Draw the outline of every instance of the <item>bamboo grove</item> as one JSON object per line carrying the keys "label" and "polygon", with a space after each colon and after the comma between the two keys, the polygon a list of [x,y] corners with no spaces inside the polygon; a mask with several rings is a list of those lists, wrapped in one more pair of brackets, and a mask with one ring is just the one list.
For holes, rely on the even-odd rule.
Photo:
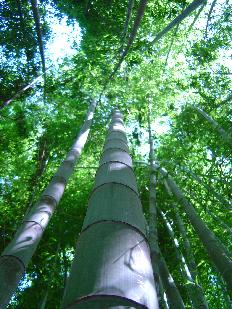
{"label": "bamboo grove", "polygon": [[[232,308],[232,256],[231,149],[232,144],[231,109],[231,5],[228,0],[160,1],[133,0],[121,1],[58,0],[24,1],[3,0],[0,5],[1,54],[0,73],[0,248],[0,308],[107,308],[111,307],[154,308]],[[58,32],[54,36],[55,23],[63,24],[67,23],[69,40],[73,40],[72,53],[56,63],[52,57],[51,40],[57,39],[58,47],[66,46]],[[77,24],[80,29],[79,38],[75,32]]]}

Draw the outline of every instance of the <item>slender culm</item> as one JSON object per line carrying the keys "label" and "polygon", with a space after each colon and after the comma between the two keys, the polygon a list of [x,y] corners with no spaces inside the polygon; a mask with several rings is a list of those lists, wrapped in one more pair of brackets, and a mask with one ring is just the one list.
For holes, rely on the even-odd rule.
{"label": "slender culm", "polygon": [[[158,266],[159,252],[158,241],[157,220],[157,216],[156,193],[156,171],[154,167],[154,148],[151,129],[150,119],[150,115],[151,111],[149,105],[148,122],[149,144],[150,148],[149,155],[150,173],[150,177],[149,200],[149,218],[148,222],[149,228],[149,243],[151,251],[151,258],[153,270],[154,277],[157,287],[159,287],[159,275]],[[158,292],[158,296],[162,296],[160,295],[159,294],[159,290]]]}
{"label": "slender culm", "polygon": [[110,80],[112,78],[120,67],[123,61],[127,55],[131,46],[132,46],[133,42],[134,41],[138,30],[141,23],[142,18],[144,14],[147,3],[147,0],[140,0],[139,6],[138,9],[134,23],[126,46],[125,47],[123,52],[112,73],[110,76]]}
{"label": "slender culm", "polygon": [[62,308],[120,308],[126,306],[136,308],[145,308],[156,309],[158,306],[150,258],[150,253],[146,238],[146,225],[132,167],[132,160],[128,153],[127,140],[120,111],[114,111],[111,123],[98,170],[96,174],[95,184],[89,200],[87,212],[83,225],[82,232],[78,241],[76,252],[63,299]]}
{"label": "slender culm", "polygon": [[43,232],[47,226],[51,217],[63,194],[67,182],[73,171],[76,162],[79,158],[87,139],[92,121],[96,103],[94,100],[89,107],[85,121],[75,142],[66,157],[41,196],[39,200],[26,215],[21,226],[20,226],[13,239],[5,249],[0,258],[0,308],[5,308],[9,302],[11,297],[15,291],[20,280],[24,274],[26,268],[42,236]]}
{"label": "slender culm", "polygon": [[208,305],[206,300],[204,294],[202,287],[197,280],[198,275],[197,266],[192,250],[190,242],[188,238],[184,223],[179,213],[177,207],[175,210],[177,226],[183,239],[183,242],[186,258],[188,262],[188,266],[192,277],[194,281],[194,285],[192,287],[193,292],[195,296],[196,307],[199,308],[208,308]]}
{"label": "slender culm", "polygon": [[127,34],[128,29],[131,17],[134,4],[134,0],[128,0],[128,4],[127,9],[126,19],[124,24],[124,28],[122,36],[122,48],[123,50],[123,46],[124,40]]}
{"label": "slender culm", "polygon": [[195,10],[201,5],[203,5],[208,1],[204,0],[195,0],[187,6],[175,19],[166,26],[163,30],[159,32],[151,43],[152,44],[154,44],[158,41],[168,32],[172,29],[179,24]]}
{"label": "slender culm", "polygon": [[37,37],[39,48],[41,58],[42,66],[42,70],[44,75],[45,75],[46,69],[45,63],[44,46],[43,42],[42,33],[40,22],[40,17],[38,5],[37,0],[31,0],[31,3],[33,15],[35,23],[37,35]]}
{"label": "slender culm", "polygon": [[[25,86],[16,93],[9,99],[4,102],[0,105],[0,110],[1,110],[8,105],[13,101],[19,97],[23,93],[28,89],[32,88],[34,84],[35,85],[44,75],[44,73],[43,73],[37,77],[27,85]],[[46,72],[48,69],[47,67]]]}
{"label": "slender culm", "polygon": [[173,179],[164,168],[157,167],[164,178],[166,178],[167,183],[173,194],[184,209],[190,222],[194,228],[198,236],[202,242],[205,248],[208,253],[210,258],[222,276],[227,285],[228,291],[232,290],[232,260],[230,254],[227,249],[220,241],[216,236],[208,227],[198,214],[192,204],[187,200],[182,192]]}
{"label": "slender culm", "polygon": [[184,282],[187,282],[186,287],[189,297],[194,308],[208,308],[207,304],[204,298],[203,291],[202,291],[200,286],[194,281],[194,274],[191,273],[191,269],[189,266],[188,262],[183,255],[180,249],[180,246],[171,225],[166,216],[162,210],[158,209],[161,216],[163,220],[169,235],[173,243],[173,245],[175,249],[176,257],[179,263],[180,269],[180,271],[184,280]]}
{"label": "slender culm", "polygon": [[210,124],[218,133],[224,141],[225,142],[231,146],[232,146],[232,137],[221,127],[217,121],[216,121],[201,108],[194,105],[192,107],[207,120]]}
{"label": "slender culm", "polygon": [[160,277],[163,285],[164,290],[167,296],[167,298],[168,304],[170,309],[184,309],[185,307],[182,298],[173,278],[170,273],[168,267],[164,258],[160,251],[160,257],[158,261],[158,265]]}
{"label": "slender culm", "polygon": [[184,309],[184,304],[178,289],[169,271],[165,261],[160,250],[158,243],[157,218],[157,213],[156,190],[156,165],[154,162],[154,149],[151,128],[150,117],[151,111],[150,109],[148,116],[148,125],[149,139],[150,151],[149,155],[150,167],[150,179],[149,202],[149,242],[151,250],[151,258],[154,276],[157,284],[160,286],[160,282],[161,282],[163,289],[166,294],[169,307],[172,308]]}

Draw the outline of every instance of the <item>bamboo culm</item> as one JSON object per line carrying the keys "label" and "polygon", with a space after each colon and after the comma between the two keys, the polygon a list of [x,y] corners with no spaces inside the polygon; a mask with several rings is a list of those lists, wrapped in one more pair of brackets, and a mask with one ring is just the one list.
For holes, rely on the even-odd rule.
{"label": "bamboo culm", "polygon": [[117,71],[120,67],[123,61],[127,55],[132,44],[135,39],[137,32],[139,27],[146,8],[147,0],[140,0],[139,7],[137,13],[132,29],[126,46],[117,64],[116,64],[114,69],[111,75],[110,76],[110,80],[115,75]]}
{"label": "bamboo culm", "polygon": [[154,163],[154,148],[152,136],[150,118],[151,110],[150,108],[148,115],[148,126],[149,140],[150,150],[149,154],[150,170],[150,179],[149,202],[149,241],[151,252],[151,258],[153,270],[154,277],[157,284],[161,285],[162,289],[159,289],[160,294],[160,308],[162,305],[162,298],[164,301],[164,292],[167,297],[167,301],[170,308],[176,308],[181,309],[185,308],[184,304],[178,289],[169,271],[165,261],[160,251],[158,243],[157,220],[157,211],[156,188],[156,166]]}
{"label": "bamboo culm", "polygon": [[175,214],[177,227],[183,239],[184,249],[189,268],[193,279],[195,284],[195,288],[197,296],[197,299],[199,303],[199,308],[208,308],[208,305],[206,300],[204,294],[203,290],[201,286],[197,281],[198,274],[197,267],[193,254],[190,242],[187,236],[187,233],[185,228],[184,223],[178,211],[177,207],[175,207]]}
{"label": "bamboo culm", "polygon": [[167,296],[167,301],[170,309],[185,309],[185,307],[182,299],[178,289],[175,283],[173,278],[170,273],[168,269],[168,267],[164,258],[160,251],[160,254],[159,252],[160,257],[158,260],[158,264],[159,272],[163,286],[165,292]]}
{"label": "bamboo culm", "polygon": [[158,33],[154,39],[150,44],[153,45],[162,38],[165,34],[171,30],[176,26],[179,24],[195,10],[201,5],[204,5],[206,2],[206,0],[195,0],[190,4],[171,22],[161,31]]}
{"label": "bamboo culm", "polygon": [[[19,97],[20,97],[20,95],[28,89],[30,88],[40,80],[42,80],[42,78],[44,75],[44,73],[43,73],[37,77],[27,85],[25,86],[21,89],[12,97],[4,102],[0,105],[0,110],[1,110],[8,105],[13,101]],[[51,67],[50,65],[50,67],[46,69],[46,71]]]}
{"label": "bamboo culm", "polygon": [[193,108],[207,120],[211,125],[219,134],[225,142],[231,146],[232,146],[232,139],[230,135],[219,125],[217,121],[216,121],[201,108],[194,105],[191,107]]}
{"label": "bamboo culm", "polygon": [[24,274],[26,268],[41,238],[44,231],[48,224],[51,217],[63,194],[66,185],[69,178],[73,172],[75,164],[79,158],[82,150],[86,142],[91,126],[96,105],[96,101],[92,101],[89,107],[85,121],[71,149],[41,196],[39,200],[26,215],[22,224],[16,233],[13,239],[5,249],[0,258],[0,309],[5,308],[9,302],[11,297],[15,291],[20,280]]}
{"label": "bamboo culm", "polygon": [[124,25],[124,28],[121,41],[122,41],[122,45],[121,50],[123,50],[123,47],[124,41],[128,31],[128,27],[130,22],[131,17],[134,4],[134,0],[128,0],[128,4],[126,18]]}
{"label": "bamboo culm", "polygon": [[183,278],[187,284],[186,283],[187,292],[191,301],[193,308],[202,308],[207,309],[208,307],[207,303],[204,296],[203,292],[201,288],[196,282],[196,277],[194,272],[192,275],[191,269],[188,263],[182,253],[180,249],[180,246],[173,229],[165,214],[159,209],[158,209],[167,229],[169,235],[173,243],[175,250],[177,259],[181,268],[181,271]]}
{"label": "bamboo culm", "polygon": [[232,290],[232,261],[230,255],[228,251],[220,241],[199,216],[194,208],[190,203],[185,197],[173,179],[163,167],[157,166],[158,169],[161,174],[166,180],[173,194],[181,205],[182,205],[185,211],[190,222],[194,228],[198,236],[202,242],[212,261],[224,279],[227,285],[228,291]]}
{"label": "bamboo culm", "polygon": [[45,77],[46,68],[45,63],[44,46],[43,41],[41,28],[40,21],[40,17],[37,0],[31,0],[31,3],[33,14],[34,19],[36,28],[37,37],[39,48],[41,58],[42,66],[42,70]]}
{"label": "bamboo culm", "polygon": [[149,247],[146,238],[146,223],[143,213],[135,178],[132,167],[132,160],[128,153],[127,141],[121,113],[116,110],[113,114],[111,123],[96,176],[93,190],[90,196],[86,215],[78,242],[68,281],[65,290],[61,308],[100,308],[125,307],[158,309],[158,304],[151,264]]}

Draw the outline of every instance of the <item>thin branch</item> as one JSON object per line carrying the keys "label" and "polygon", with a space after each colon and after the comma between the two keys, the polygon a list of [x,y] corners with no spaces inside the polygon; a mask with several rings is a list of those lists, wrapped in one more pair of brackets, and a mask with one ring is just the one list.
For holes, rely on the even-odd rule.
{"label": "thin branch", "polygon": [[[43,72],[42,74],[37,77],[30,83],[17,92],[14,96],[0,105],[0,110],[1,110],[6,106],[10,104],[11,102],[17,98],[24,92],[28,89],[32,87],[44,74]],[[51,66],[47,68],[46,71],[50,68],[51,68]]]}
{"label": "thin branch", "polygon": [[220,102],[220,103],[215,106],[216,108],[220,107],[225,104],[231,101],[232,99],[232,93],[231,93],[226,97],[228,98],[226,98]]}
{"label": "thin branch", "polygon": [[174,42],[176,34],[177,34],[179,26],[179,23],[176,27],[174,32],[172,38],[169,48],[166,58],[164,66],[164,71],[165,69],[166,68],[169,56]]}
{"label": "thin branch", "polygon": [[192,29],[195,23],[199,17],[204,7],[204,5],[202,5],[199,9],[195,17],[188,30],[187,33],[189,33]]}
{"label": "thin branch", "polygon": [[208,15],[206,26],[205,31],[204,38],[207,38],[208,32],[208,27],[211,20],[211,16],[214,8],[216,4],[217,0],[214,0],[211,5]]}

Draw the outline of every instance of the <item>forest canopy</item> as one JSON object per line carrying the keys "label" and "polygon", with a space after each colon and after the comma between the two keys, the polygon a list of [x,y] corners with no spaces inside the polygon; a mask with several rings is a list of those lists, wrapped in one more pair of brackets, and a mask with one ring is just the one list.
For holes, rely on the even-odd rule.
{"label": "forest canopy", "polygon": [[[209,308],[232,308],[232,295],[225,281],[212,260],[182,207],[180,198],[171,192],[162,170],[168,171],[186,199],[228,252],[232,252],[231,154],[232,144],[231,39],[232,29],[231,16],[232,6],[228,0],[190,1],[173,0],[169,1],[64,0],[1,0],[0,5],[0,151],[0,246],[2,252],[12,239],[24,217],[36,202],[65,157],[82,126],[90,104],[95,101],[96,107],[88,139],[59,204],[27,268],[26,273],[12,299],[8,308],[59,308],[74,254],[77,239],[80,234],[94,180],[113,110],[118,108],[123,114],[136,179],[145,217],[149,218],[150,169],[149,164],[149,123],[154,146],[154,162],[158,165],[156,191],[158,244],[186,308],[194,308],[188,288],[189,280],[182,272],[183,263],[191,263],[178,216],[179,213],[195,260],[196,282],[201,286]],[[51,40],[55,21],[68,27],[72,52],[57,62],[51,55]]]}

